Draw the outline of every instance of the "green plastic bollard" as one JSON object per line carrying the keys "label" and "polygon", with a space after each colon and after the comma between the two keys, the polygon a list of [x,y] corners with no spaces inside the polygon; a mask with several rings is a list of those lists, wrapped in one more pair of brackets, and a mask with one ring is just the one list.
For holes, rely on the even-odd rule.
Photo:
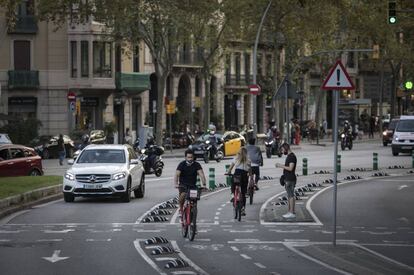
{"label": "green plastic bollard", "polygon": [[209,168],[209,188],[211,189],[215,189],[216,185],[215,184],[215,168]]}
{"label": "green plastic bollard", "polygon": [[308,160],[307,158],[303,158],[303,174],[304,176],[308,175]]}
{"label": "green plastic bollard", "polygon": [[373,153],[373,169],[374,171],[378,170],[378,153]]}
{"label": "green plastic bollard", "polygon": [[[229,186],[231,185],[231,178],[230,176],[226,176],[226,185]],[[226,166],[225,164],[225,171],[227,172],[229,170],[230,166],[228,163]]]}
{"label": "green plastic bollard", "polygon": [[337,155],[337,172],[340,173],[341,171],[341,155]]}

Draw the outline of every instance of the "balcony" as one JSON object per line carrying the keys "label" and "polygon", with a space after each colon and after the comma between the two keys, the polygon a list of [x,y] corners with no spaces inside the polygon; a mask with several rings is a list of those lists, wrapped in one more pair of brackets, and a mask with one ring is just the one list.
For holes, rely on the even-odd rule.
{"label": "balcony", "polygon": [[15,71],[12,70],[8,71],[8,89],[12,90],[15,89],[38,89],[39,87],[39,72],[37,71]]}
{"label": "balcony", "polygon": [[226,79],[225,85],[228,86],[246,86],[250,85],[253,78],[253,76],[251,75],[226,75]]}
{"label": "balcony", "polygon": [[123,90],[125,91],[141,93],[142,92],[150,89],[150,76],[149,74],[141,73],[123,73],[117,72],[115,76],[115,81],[116,89],[119,90]]}
{"label": "balcony", "polygon": [[196,51],[180,51],[177,55],[176,59],[174,63],[174,66],[178,67],[182,66],[183,67],[201,67],[203,59],[202,61],[201,53]]}
{"label": "balcony", "polygon": [[9,22],[8,33],[11,34],[36,34],[38,30],[37,21],[34,15],[27,15],[25,16],[17,16],[16,19],[15,23],[13,23]]}

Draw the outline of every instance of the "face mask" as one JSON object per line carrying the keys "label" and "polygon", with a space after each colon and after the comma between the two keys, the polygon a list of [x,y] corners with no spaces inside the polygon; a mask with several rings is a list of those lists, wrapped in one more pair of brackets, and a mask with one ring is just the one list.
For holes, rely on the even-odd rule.
{"label": "face mask", "polygon": [[186,164],[189,166],[193,164],[194,161],[192,159],[191,161],[187,160],[186,159]]}

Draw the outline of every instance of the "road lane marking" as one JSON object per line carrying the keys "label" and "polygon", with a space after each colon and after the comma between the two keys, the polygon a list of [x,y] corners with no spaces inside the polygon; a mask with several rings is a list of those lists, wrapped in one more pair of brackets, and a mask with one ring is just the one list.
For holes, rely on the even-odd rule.
{"label": "road lane marking", "polygon": [[266,269],[266,267],[260,263],[253,263],[260,268],[265,269]]}
{"label": "road lane marking", "polygon": [[284,230],[272,229],[267,230],[271,232],[282,233],[299,233],[305,231],[303,230]]}
{"label": "road lane marking", "polygon": [[12,230],[14,231],[10,230],[0,230],[0,234],[17,234],[24,231],[29,231],[27,230]]}
{"label": "road lane marking", "polygon": [[361,231],[361,233],[367,233],[373,235],[389,235],[397,233],[395,232],[387,231],[383,232],[379,232],[367,231]]}
{"label": "road lane marking", "polygon": [[167,275],[167,273],[165,273],[158,267],[156,263],[149,258],[145,253],[143,249],[141,248],[140,244],[141,240],[142,242],[146,240],[141,239],[137,239],[134,241],[134,245],[136,249],[138,252],[147,263],[155,270],[161,275]]}
{"label": "road lane marking", "polygon": [[237,247],[233,246],[231,246],[231,249],[236,252],[240,251],[239,250]]}
{"label": "road lane marking", "polygon": [[50,257],[41,257],[44,259],[52,263],[53,263],[63,260],[70,258],[68,257],[60,257],[59,255],[61,251],[62,250],[55,250],[52,256]]}
{"label": "road lane marking", "polygon": [[402,185],[398,187],[398,190],[401,190],[405,188],[409,188],[408,187],[407,185]]}
{"label": "road lane marking", "polygon": [[37,242],[60,242],[64,240],[62,239],[41,239],[37,240]]}
{"label": "road lane marking", "polygon": [[241,254],[239,255],[245,259],[250,260],[252,259],[252,258],[245,254]]}
{"label": "road lane marking", "polygon": [[172,274],[177,275],[196,275],[198,274],[192,271],[175,271],[173,272],[172,273]]}
{"label": "road lane marking", "polygon": [[221,214],[221,212],[216,212],[215,215],[217,216]]}
{"label": "road lane marking", "polygon": [[12,240],[8,239],[0,239],[0,242],[9,242]]}
{"label": "road lane marking", "polygon": [[[145,217],[161,205],[165,203],[165,201],[164,201],[160,203],[159,203],[154,206],[149,210],[142,215],[137,219],[135,223],[138,224],[140,224]],[[178,214],[178,209],[177,212]]]}
{"label": "road lane marking", "polygon": [[44,233],[49,234],[65,234],[76,230],[74,229],[67,229],[63,230],[42,230]]}
{"label": "road lane marking", "polygon": [[168,257],[161,257],[154,259],[157,261],[173,261],[177,259],[178,258]]}
{"label": "road lane marking", "polygon": [[109,239],[86,239],[86,242],[109,242],[111,241],[110,237]]}
{"label": "road lane marking", "polygon": [[180,254],[179,254],[181,258],[185,261],[194,269],[200,274],[204,275],[208,275],[208,273],[206,272],[194,263],[183,253],[181,251],[177,244],[177,242],[173,240],[172,242],[171,240],[171,244],[176,251],[179,251]]}
{"label": "road lane marking", "polygon": [[164,178],[157,178],[149,179],[145,179],[145,182],[151,182],[155,181],[168,180],[174,179],[174,177],[164,177],[166,178],[162,177]]}
{"label": "road lane marking", "polygon": [[154,230],[137,229],[133,229],[133,231],[135,231],[139,233],[158,233],[162,231],[166,231],[164,230],[158,229],[157,231],[156,229]]}

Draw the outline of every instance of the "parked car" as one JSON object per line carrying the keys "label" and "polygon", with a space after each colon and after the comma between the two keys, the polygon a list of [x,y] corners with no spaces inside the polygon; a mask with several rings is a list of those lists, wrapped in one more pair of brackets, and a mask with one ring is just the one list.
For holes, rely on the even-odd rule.
{"label": "parked car", "polygon": [[384,123],[383,127],[384,129],[382,137],[383,145],[386,146],[392,143],[392,140],[395,128],[399,120],[398,118],[394,118],[388,123]]}
{"label": "parked car", "polygon": [[123,202],[129,202],[131,198],[131,192],[133,191],[136,198],[143,198],[145,191],[145,176],[143,166],[132,147],[127,145],[104,144],[106,145],[90,145],[83,149],[78,158],[68,160],[68,164],[73,166],[65,173],[63,181],[63,193],[65,202],[73,202],[76,196],[113,196],[120,197]]}
{"label": "parked car", "polygon": [[[222,150],[225,157],[226,156],[232,156],[237,154],[241,147],[245,145],[246,143],[245,138],[240,134],[234,131],[228,131],[223,134],[223,135],[218,134],[214,134],[222,141],[222,146],[220,146],[220,150]],[[209,139],[210,134],[205,134],[201,136],[194,143],[188,147],[192,150],[195,152],[198,151],[203,151],[199,148],[205,143],[203,142]]]}
{"label": "parked car", "polygon": [[[58,147],[57,149],[58,140],[59,136],[53,136],[46,142],[39,140],[40,144],[39,145],[34,147],[34,148],[39,155],[44,159],[54,158],[58,158]],[[66,157],[71,158],[73,155],[75,147],[74,141],[68,136],[67,135],[63,135],[66,153]]]}
{"label": "parked car", "polygon": [[0,144],[0,176],[38,176],[43,175],[43,171],[42,167],[41,156],[37,155],[34,149],[29,147],[13,144]]}
{"label": "parked car", "polygon": [[12,144],[12,142],[8,135],[9,134],[1,133],[0,134],[0,144]]}

